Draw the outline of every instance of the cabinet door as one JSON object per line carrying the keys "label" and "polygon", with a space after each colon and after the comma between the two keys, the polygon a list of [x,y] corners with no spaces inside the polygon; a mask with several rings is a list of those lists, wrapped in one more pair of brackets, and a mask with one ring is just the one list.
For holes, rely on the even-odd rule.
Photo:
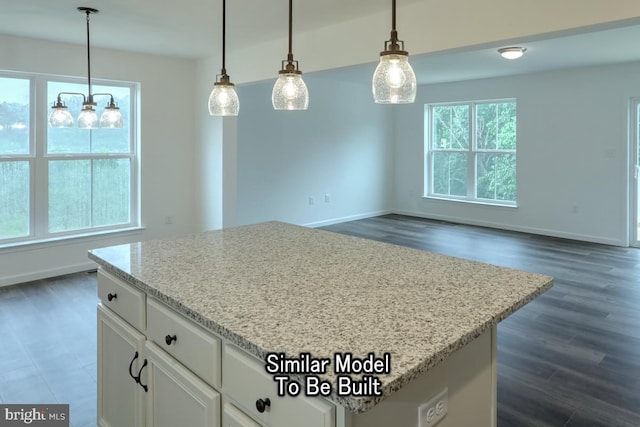
{"label": "cabinet door", "polygon": [[147,377],[149,390],[147,398],[147,421],[148,427],[177,427],[181,426],[220,427],[220,395],[209,386],[157,346],[151,342],[146,342],[146,355],[148,362],[148,367]]}
{"label": "cabinet door", "polygon": [[98,325],[97,335],[98,341],[98,358],[97,362],[98,380],[98,426],[103,427],[120,427],[124,426],[143,427],[145,423],[144,400],[144,391],[130,375],[130,371],[136,376],[142,366],[143,354],[145,337],[108,309],[99,304],[97,313]]}

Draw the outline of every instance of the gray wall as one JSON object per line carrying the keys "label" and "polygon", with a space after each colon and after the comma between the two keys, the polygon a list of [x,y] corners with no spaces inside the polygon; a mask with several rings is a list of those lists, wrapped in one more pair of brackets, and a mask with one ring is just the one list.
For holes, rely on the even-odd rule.
{"label": "gray wall", "polygon": [[[640,95],[640,63],[571,69],[510,77],[421,86],[415,104],[396,109],[394,209],[399,212],[428,217],[618,245],[628,245],[629,203],[629,106],[631,98]],[[517,156],[518,208],[501,207],[443,201],[423,198],[424,138],[424,105],[428,103],[490,99],[517,98],[518,118],[518,152]]]}
{"label": "gray wall", "polygon": [[[240,87],[241,110],[238,120],[238,170],[237,201],[238,225],[270,220],[279,220],[299,224],[316,225],[373,215],[391,210],[393,167],[393,109],[373,103],[369,84],[337,82],[314,74],[304,76],[310,92],[310,105],[308,111],[274,111],[271,104],[271,92],[274,81],[267,81]],[[325,194],[330,194],[330,203],[325,203]],[[309,196],[314,198],[315,204],[309,205]]]}

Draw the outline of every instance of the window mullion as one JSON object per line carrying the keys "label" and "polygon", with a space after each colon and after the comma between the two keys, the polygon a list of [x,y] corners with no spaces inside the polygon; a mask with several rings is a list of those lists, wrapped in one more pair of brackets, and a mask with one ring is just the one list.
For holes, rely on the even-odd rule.
{"label": "window mullion", "polygon": [[469,105],[470,122],[469,131],[469,150],[467,156],[467,198],[474,200],[476,197],[475,176],[476,170],[476,113],[475,109],[477,104],[471,102]]}
{"label": "window mullion", "polygon": [[46,158],[47,118],[48,103],[46,97],[46,80],[39,75],[35,80],[34,124],[33,128],[35,133],[34,140],[35,149],[34,172],[34,191],[33,195],[34,203],[34,216],[33,220],[34,224],[35,238],[44,238],[48,233],[48,159]]}

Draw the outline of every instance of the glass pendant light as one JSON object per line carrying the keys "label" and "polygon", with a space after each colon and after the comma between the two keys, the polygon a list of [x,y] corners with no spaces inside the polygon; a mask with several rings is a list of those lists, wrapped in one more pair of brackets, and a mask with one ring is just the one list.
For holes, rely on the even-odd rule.
{"label": "glass pendant light", "polygon": [[226,0],[223,0],[222,4],[223,10],[222,15],[222,67],[220,75],[216,76],[216,81],[213,89],[209,97],[208,104],[209,113],[213,116],[237,116],[239,112],[239,99],[235,90],[234,84],[230,82],[230,78],[226,73],[225,59],[226,41]]}
{"label": "glass pendant light", "polygon": [[274,85],[272,93],[272,103],[275,110],[307,110],[309,102],[309,95],[307,87],[302,78],[302,73],[298,68],[298,61],[293,60],[292,45],[292,0],[289,0],[289,50],[287,59],[282,61],[282,68],[279,72],[279,76]]}
{"label": "glass pendant light", "polygon": [[392,27],[390,39],[385,42],[385,50],[380,53],[380,61],[374,73],[372,84],[372,89],[375,103],[390,104],[413,103],[415,100],[417,85],[415,74],[408,60],[409,53],[404,50],[404,41],[398,40],[396,26],[396,0],[392,0]]}
{"label": "glass pendant light", "polygon": [[123,121],[122,116],[112,97],[111,97],[110,101],[102,114],[100,118],[100,128],[123,128]]}
{"label": "glass pendant light", "polygon": [[92,105],[84,101],[83,108],[79,115],[77,124],[78,128],[83,129],[94,129],[98,128],[99,124],[99,120],[97,114],[94,109]]}
{"label": "glass pendant light", "polygon": [[73,126],[73,118],[65,104],[62,101],[60,96],[58,96],[57,100],[54,104],[53,109],[49,117],[49,126],[53,128],[67,128]]}
{"label": "glass pendant light", "polygon": [[[83,98],[82,109],[78,117],[77,124],[78,128],[85,129],[95,129],[99,127],[112,128],[123,128],[123,122],[122,116],[111,94],[107,93],[92,94],[91,75],[90,46],[90,15],[98,13],[99,10],[87,7],[79,7],[76,9],[86,15],[87,48],[87,64],[88,96],[81,93],[67,92],[61,92],[57,95],[57,99],[52,107],[52,111],[49,117],[49,127],[66,128],[73,126],[73,118],[62,101],[61,95],[82,96]],[[99,118],[94,108],[97,104],[94,102],[94,98],[100,96],[110,96],[110,101],[101,117]]]}

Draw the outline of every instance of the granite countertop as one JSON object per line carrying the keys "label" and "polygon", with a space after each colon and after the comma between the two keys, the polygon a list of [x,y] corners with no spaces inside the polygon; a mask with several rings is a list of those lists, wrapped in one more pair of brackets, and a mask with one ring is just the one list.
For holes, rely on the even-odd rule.
{"label": "granite countertop", "polygon": [[[105,270],[128,282],[261,359],[269,352],[284,352],[291,358],[308,351],[313,357],[332,358],[335,352],[350,352],[360,358],[373,351],[377,357],[388,351],[391,355],[391,373],[380,375],[383,397],[358,397],[333,395],[329,398],[353,412],[366,411],[551,287],[553,279],[549,277],[334,233],[277,222],[270,222],[168,239],[148,241],[92,250],[88,256]],[[336,382],[335,374],[330,370],[320,378]]]}

